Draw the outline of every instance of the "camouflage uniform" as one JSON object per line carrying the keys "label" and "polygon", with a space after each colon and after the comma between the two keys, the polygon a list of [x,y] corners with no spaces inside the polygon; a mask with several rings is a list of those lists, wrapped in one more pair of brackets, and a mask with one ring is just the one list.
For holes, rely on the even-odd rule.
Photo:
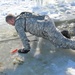
{"label": "camouflage uniform", "polygon": [[29,43],[26,35],[25,32],[28,32],[36,36],[44,38],[48,40],[56,46],[56,47],[61,48],[70,49],[68,48],[75,49],[75,41],[73,41],[64,37],[56,28],[54,22],[51,20],[53,19],[51,19],[47,16],[45,16],[45,19],[41,20],[38,19],[38,17],[32,17],[34,16],[26,17],[27,18],[23,17],[27,15],[24,14],[23,15],[17,18],[16,19],[15,23],[15,27],[21,39],[24,46],[25,50],[30,50],[30,44]]}

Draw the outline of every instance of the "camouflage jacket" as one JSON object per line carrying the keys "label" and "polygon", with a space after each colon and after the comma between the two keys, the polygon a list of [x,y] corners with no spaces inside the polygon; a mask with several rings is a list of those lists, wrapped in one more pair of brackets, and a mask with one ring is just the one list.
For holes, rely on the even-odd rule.
{"label": "camouflage jacket", "polygon": [[[53,21],[52,22],[52,18],[51,20],[48,16],[42,16],[39,18],[39,16],[35,17],[34,15],[26,16],[25,14],[17,18],[16,19],[15,24],[15,28],[17,31],[21,39],[25,49],[28,50],[30,49],[30,44],[29,43],[25,32],[28,32],[36,36],[41,37],[42,37],[49,40],[51,42],[57,47],[65,48],[69,49],[70,48],[75,49],[75,41],[70,40],[66,38],[57,30]],[[45,18],[41,19],[40,18],[44,17]]]}

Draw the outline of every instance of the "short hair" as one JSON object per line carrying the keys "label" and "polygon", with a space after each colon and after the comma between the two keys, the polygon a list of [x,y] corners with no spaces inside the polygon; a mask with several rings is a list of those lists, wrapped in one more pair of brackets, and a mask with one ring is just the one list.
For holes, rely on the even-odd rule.
{"label": "short hair", "polygon": [[7,23],[9,19],[10,21],[11,19],[16,17],[15,16],[11,14],[7,15],[5,19],[6,21]]}

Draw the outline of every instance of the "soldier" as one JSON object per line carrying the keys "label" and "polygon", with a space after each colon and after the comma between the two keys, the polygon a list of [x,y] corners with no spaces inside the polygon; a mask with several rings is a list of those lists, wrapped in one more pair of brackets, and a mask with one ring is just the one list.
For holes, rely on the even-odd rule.
{"label": "soldier", "polygon": [[[41,37],[48,40],[56,46],[56,47],[61,48],[70,49],[68,48],[75,49],[75,41],[69,40],[71,39],[65,38],[68,36],[65,36],[62,32],[59,32],[57,28],[56,28],[54,23],[50,17],[46,15],[42,16],[34,15],[31,13],[27,12],[23,12],[18,16],[16,17],[12,15],[7,15],[6,17],[6,21],[7,23],[13,25],[11,26],[15,26],[15,28],[21,39],[24,47],[23,49],[19,49],[18,52],[21,53],[28,53],[30,50],[30,45],[27,37],[25,33],[26,32],[28,32],[36,36]],[[66,35],[68,34],[69,36],[68,32]]]}

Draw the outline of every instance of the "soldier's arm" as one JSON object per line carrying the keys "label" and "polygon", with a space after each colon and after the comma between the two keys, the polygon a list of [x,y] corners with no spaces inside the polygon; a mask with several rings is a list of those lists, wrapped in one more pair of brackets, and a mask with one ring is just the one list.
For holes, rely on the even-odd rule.
{"label": "soldier's arm", "polygon": [[30,45],[28,41],[28,39],[24,30],[24,28],[22,24],[24,24],[24,19],[19,19],[17,22],[16,20],[15,27],[21,39],[25,50],[30,50]]}

